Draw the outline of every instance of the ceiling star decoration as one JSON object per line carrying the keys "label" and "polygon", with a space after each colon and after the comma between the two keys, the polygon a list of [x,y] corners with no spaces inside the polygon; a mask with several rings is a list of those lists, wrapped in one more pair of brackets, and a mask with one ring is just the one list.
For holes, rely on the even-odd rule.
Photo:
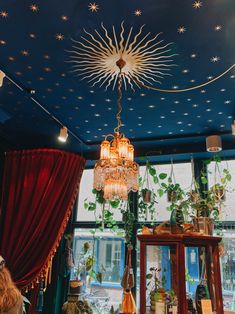
{"label": "ceiling star decoration", "polygon": [[7,11],[2,11],[1,10],[0,15],[2,18],[7,18],[9,15]]}
{"label": "ceiling star decoration", "polygon": [[93,12],[97,12],[99,9],[99,5],[95,3],[90,3],[88,6],[89,10]]}
{"label": "ceiling star decoration", "polygon": [[137,16],[141,16],[142,15],[142,11],[139,9],[138,9],[134,11],[134,15]]}
{"label": "ceiling star decoration", "polygon": [[56,34],[56,39],[59,41],[63,41],[64,39],[64,35],[60,33]]}
{"label": "ceiling star decoration", "polygon": [[214,31],[219,31],[223,28],[222,27],[221,25],[216,25],[214,29],[216,30]]}
{"label": "ceiling star decoration", "polygon": [[193,4],[193,8],[198,9],[200,9],[202,6],[202,2],[200,1],[195,1]]}
{"label": "ceiling star decoration", "polygon": [[35,4],[31,4],[33,5],[30,5],[30,10],[33,12],[38,12],[39,10],[39,6]]}
{"label": "ceiling star decoration", "polygon": [[182,34],[186,32],[186,28],[184,26],[180,26],[177,30],[178,33]]}
{"label": "ceiling star decoration", "polygon": [[152,85],[156,83],[161,83],[161,79],[172,74],[168,73],[175,65],[172,58],[176,55],[171,52],[171,43],[164,44],[162,39],[159,39],[160,33],[151,38],[150,33],[143,34],[144,24],[135,36],[133,33],[133,28],[132,26],[126,35],[123,21],[122,21],[120,34],[118,39],[114,25],[112,28],[112,35],[101,23],[102,32],[95,30],[95,36],[85,30],[79,41],[73,40],[75,44],[72,51],[68,51],[70,54],[70,60],[68,62],[72,63],[73,72],[80,76],[82,80],[87,79],[89,83],[94,84],[91,86],[99,85],[100,87],[105,86],[106,91],[109,87],[115,88],[120,72],[120,70],[116,63],[121,57],[124,61],[125,65],[122,69],[122,78],[126,90],[128,85],[134,90],[134,84],[138,87],[146,83]]}
{"label": "ceiling star decoration", "polygon": [[220,59],[220,57],[216,56],[215,56],[211,58],[211,62],[218,62]]}

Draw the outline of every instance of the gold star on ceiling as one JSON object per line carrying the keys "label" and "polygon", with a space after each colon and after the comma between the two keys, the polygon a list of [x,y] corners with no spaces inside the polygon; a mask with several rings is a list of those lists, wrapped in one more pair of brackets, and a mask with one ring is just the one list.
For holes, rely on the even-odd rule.
{"label": "gold star on ceiling", "polygon": [[183,34],[186,30],[187,29],[183,26],[181,26],[177,29],[178,33]]}
{"label": "gold star on ceiling", "polygon": [[62,15],[61,18],[63,21],[68,21],[68,17],[64,15]]}
{"label": "gold star on ceiling", "polygon": [[64,35],[60,33],[59,33],[57,34],[56,35],[56,39],[60,41],[64,40]]}
{"label": "gold star on ceiling", "polygon": [[32,33],[30,33],[29,36],[30,38],[35,39],[36,37],[36,35]]}
{"label": "gold star on ceiling", "polygon": [[134,11],[134,15],[136,16],[140,16],[142,13],[142,11],[138,9]]}
{"label": "gold star on ceiling", "polygon": [[14,57],[10,56],[8,58],[10,61],[14,61],[16,59]]}
{"label": "gold star on ceiling", "polygon": [[30,10],[33,12],[38,12],[39,10],[39,9],[38,5],[34,4],[33,4],[31,5],[30,6]]}
{"label": "gold star on ceiling", "polygon": [[88,6],[89,10],[93,12],[97,12],[99,9],[99,5],[94,2],[95,3],[90,3]]}
{"label": "gold star on ceiling", "polygon": [[193,4],[193,8],[198,9],[200,9],[202,6],[202,2],[200,1],[195,1]]}
{"label": "gold star on ceiling", "polygon": [[9,16],[8,12],[6,11],[1,11],[0,14],[1,17],[6,18]]}
{"label": "gold star on ceiling", "polygon": [[4,40],[0,40],[0,44],[2,45],[6,45],[6,41]]}
{"label": "gold star on ceiling", "polygon": [[26,50],[22,50],[21,53],[23,56],[29,56],[29,52]]}

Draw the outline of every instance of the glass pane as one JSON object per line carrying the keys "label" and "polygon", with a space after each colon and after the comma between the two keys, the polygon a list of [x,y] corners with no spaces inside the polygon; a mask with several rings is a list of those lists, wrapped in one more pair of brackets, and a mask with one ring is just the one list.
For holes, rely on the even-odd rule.
{"label": "glass pane", "polygon": [[[84,208],[84,202],[86,199],[91,202],[94,202],[95,198],[94,194],[92,193],[93,187],[93,169],[88,169],[90,170],[84,170],[83,173],[80,185],[78,201],[77,215],[76,220],[80,222],[87,221],[96,221],[96,218],[101,217],[101,208],[99,205],[96,211],[97,212],[92,211],[88,211],[88,210]],[[115,210],[114,211],[114,218],[117,222],[122,220],[122,216],[119,210],[117,209]]]}
{"label": "glass pane", "polygon": [[[173,165],[173,175],[172,172],[172,168],[171,164],[165,164],[153,166],[156,170],[158,175],[161,173],[166,173],[168,177],[172,175],[173,183],[179,183],[183,190],[189,191],[192,183],[192,176],[191,163],[178,163]],[[155,221],[164,221],[169,219],[170,215],[169,211],[167,211],[167,208],[170,204],[167,199],[167,195],[165,194],[161,197],[157,196],[156,210],[153,219]],[[151,221],[151,213],[147,212],[147,214],[142,216],[139,211],[139,221]],[[149,187],[155,191],[160,187],[153,183],[151,175],[149,178]],[[140,166],[140,176],[144,179],[146,171],[146,166]]]}
{"label": "glass pane", "polygon": [[[175,257],[175,246],[156,246],[148,245],[146,248],[146,258],[147,256],[146,267],[146,313],[162,313],[160,309],[162,305],[166,312],[166,307],[165,303],[168,303],[169,314],[172,309],[171,306],[177,307],[177,285]],[[139,243],[138,241],[137,250],[137,276],[136,280],[137,288],[137,304],[138,312],[139,314],[140,302],[140,293],[139,289],[140,285],[140,278],[139,249]],[[171,305],[168,301],[172,300]]]}
{"label": "glass pane", "polygon": [[224,237],[223,242],[224,246],[222,255],[221,256],[221,263],[222,283],[223,292],[224,304],[224,308],[228,310],[234,310],[235,312],[235,230],[234,228],[231,230],[224,231]]}
{"label": "glass pane", "polygon": [[82,254],[81,254],[84,243],[89,242],[91,253],[94,257],[94,265],[93,267],[95,274],[100,273],[102,274],[102,283],[99,283],[94,277],[89,283],[89,277],[87,273],[80,276],[84,283],[83,293],[89,293],[85,296],[94,303],[98,302],[110,307],[112,305],[117,309],[122,300],[122,293],[121,280],[124,269],[124,257],[125,251],[124,240],[108,230],[102,232],[96,231],[94,236],[88,229],[75,229],[74,238],[74,251],[75,267],[72,272],[71,276],[72,278],[76,277],[77,267],[82,260]]}
{"label": "glass pane", "polygon": [[212,162],[208,166],[208,178],[209,188],[216,184],[216,183],[220,183],[221,178],[223,175],[223,169],[228,169],[232,177],[231,182],[229,182],[226,186],[226,190],[224,198],[224,201],[222,205],[222,212],[221,219],[224,221],[235,221],[235,213],[234,209],[235,197],[234,189],[235,185],[235,160],[230,160],[226,161],[222,161],[219,163]]}

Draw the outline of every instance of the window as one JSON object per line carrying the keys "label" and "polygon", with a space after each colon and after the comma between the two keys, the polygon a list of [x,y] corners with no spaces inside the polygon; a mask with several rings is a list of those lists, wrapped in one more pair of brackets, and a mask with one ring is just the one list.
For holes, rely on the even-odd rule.
{"label": "window", "polygon": [[[115,234],[109,230],[102,232],[96,230],[95,241],[90,230],[94,230],[96,227],[94,212],[87,211],[84,207],[84,200],[94,201],[94,195],[92,194],[93,178],[93,170],[85,170],[81,181],[77,214],[74,224],[75,228],[74,249],[75,260],[77,261],[79,252],[86,241],[89,241],[94,248],[95,256],[95,270],[103,273],[103,282],[101,284],[94,280],[91,283],[91,292],[100,300],[109,300],[109,309],[112,304],[116,310],[122,302],[122,289],[120,285],[125,263],[125,246],[124,239],[119,235]],[[224,242],[226,253],[221,259],[221,267],[223,287],[224,304],[226,309],[235,309],[235,265],[235,225],[231,223],[234,229],[224,231],[225,235]],[[223,207],[223,220],[235,221],[235,213],[234,209],[235,195],[233,188],[235,185],[235,160],[221,162],[221,167],[228,168],[232,176],[232,182],[227,186],[228,190]],[[198,252],[197,248],[189,247],[186,253],[186,267],[188,275],[187,290],[193,296],[199,280],[199,266],[197,262],[198,258],[197,256]],[[172,179],[174,183],[179,183],[186,192],[190,190],[192,183],[192,171],[190,162],[173,164],[173,170]],[[171,214],[166,210],[170,204],[167,200],[167,196],[165,194],[162,198],[158,197],[156,206],[157,214],[154,218],[157,222],[169,220]],[[136,259],[132,263],[137,266],[134,270],[136,279],[136,300],[138,305],[139,299],[139,245],[137,241],[136,252]],[[172,168],[171,164],[162,164],[154,166],[158,174],[165,173],[169,176],[172,172]],[[166,248],[161,247],[158,252],[151,250],[147,253],[154,257],[158,256],[162,261],[164,256],[166,262],[168,254]],[[208,167],[208,174],[209,188],[214,184],[215,165],[212,162]],[[119,228],[123,228],[121,212],[116,208],[115,215]],[[166,269],[165,274],[167,284],[169,277],[169,268],[162,264],[158,264],[162,269]],[[142,220],[136,221],[135,232],[142,227]],[[143,178],[145,174],[145,166],[140,166],[140,174]],[[101,212],[99,208],[95,214],[100,216]],[[146,224],[148,225],[150,215],[148,215]],[[155,184],[151,183],[153,188],[155,189]],[[134,212],[138,209],[134,207]]]}
{"label": "window", "polygon": [[234,189],[235,185],[235,160],[230,160],[226,161],[222,161],[216,165],[215,161],[208,165],[208,182],[209,188],[220,181],[221,177],[223,174],[223,169],[228,169],[231,174],[232,178],[231,182],[229,182],[226,188],[227,191],[225,192],[224,201],[222,207],[222,212],[221,219],[224,221],[235,221],[235,209],[234,211],[235,197]]}
{"label": "window", "polygon": [[[116,235],[112,231],[106,230],[103,232],[96,231],[95,238],[93,238],[93,235],[90,230],[81,228],[75,229],[74,238],[74,251],[75,267],[79,261],[79,253],[82,247],[85,242],[89,242],[91,248],[94,248],[95,261],[94,270],[102,273],[102,282],[101,284],[95,280],[92,280],[91,285],[91,291],[94,296],[97,297],[105,298],[110,300],[110,307],[114,304],[117,308],[121,302],[122,298],[122,293],[121,280],[124,269],[124,252],[125,254],[124,240]],[[72,275],[74,278],[76,270],[76,266]],[[81,278],[84,280],[86,278]]]}
{"label": "window", "polygon": [[[168,164],[156,165],[155,168],[156,170],[158,175],[161,173],[165,173],[169,176],[172,177],[173,183],[179,183],[183,189],[187,191],[190,190],[190,187],[192,183],[192,176],[191,163],[177,163],[177,164],[170,165],[172,164]],[[169,203],[167,200],[167,196],[165,193],[162,197],[158,197],[156,207],[156,214],[154,218],[155,221],[164,221],[169,219],[170,214],[167,210],[168,205],[169,207]],[[140,175],[144,178],[146,170],[146,166],[141,166],[140,169]],[[150,188],[153,188],[155,191],[157,188],[151,180],[151,177],[150,180]],[[150,220],[150,216],[148,212],[146,221]],[[143,221],[145,219],[140,219],[140,221],[142,220]]]}

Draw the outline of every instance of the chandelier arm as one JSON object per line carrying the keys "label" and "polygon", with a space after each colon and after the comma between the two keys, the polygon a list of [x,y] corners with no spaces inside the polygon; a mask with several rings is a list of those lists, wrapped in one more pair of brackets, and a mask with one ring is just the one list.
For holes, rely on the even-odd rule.
{"label": "chandelier arm", "polygon": [[121,91],[122,85],[122,73],[120,69],[118,84],[118,98],[117,102],[118,106],[118,111],[116,115],[116,117],[118,124],[116,128],[114,130],[115,133],[120,133],[120,128],[122,124],[121,120],[122,104],[122,89]]}
{"label": "chandelier arm", "polygon": [[141,86],[148,89],[161,92],[172,93],[176,93],[185,92],[197,89],[205,86],[210,84],[219,79],[229,72],[230,71],[235,67],[235,64],[234,64],[231,66],[226,70],[222,73],[216,77],[207,82],[191,87],[183,89],[161,89],[146,85],[142,82],[137,79],[139,78],[134,78],[133,76],[129,75],[130,79],[137,84],[137,83]]}

